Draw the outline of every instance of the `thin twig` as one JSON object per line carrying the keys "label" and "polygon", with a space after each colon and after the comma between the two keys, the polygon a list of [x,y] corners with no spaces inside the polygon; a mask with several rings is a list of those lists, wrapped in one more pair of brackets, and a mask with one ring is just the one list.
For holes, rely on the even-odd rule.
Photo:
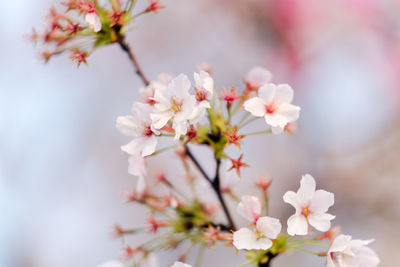
{"label": "thin twig", "polygon": [[121,35],[118,38],[118,43],[122,49],[124,51],[127,53],[136,70],[136,74],[140,77],[143,83],[147,86],[151,83],[150,82],[145,75],[142,70],[132,50],[127,42],[126,43],[125,36]]}
{"label": "thin twig", "polygon": [[220,178],[219,171],[221,163],[221,159],[217,159],[217,164],[215,177],[212,183],[213,185],[214,191],[215,191],[223,209],[228,221],[230,228],[232,228],[234,231],[236,228],[234,222],[231,216],[224,199],[223,198],[220,188]]}

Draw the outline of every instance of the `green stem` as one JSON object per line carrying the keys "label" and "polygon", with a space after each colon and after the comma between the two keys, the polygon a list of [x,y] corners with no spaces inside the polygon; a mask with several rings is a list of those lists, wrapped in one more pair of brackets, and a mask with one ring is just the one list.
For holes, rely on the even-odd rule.
{"label": "green stem", "polygon": [[272,130],[270,129],[267,130],[259,131],[247,133],[246,133],[242,135],[248,136],[259,135],[263,134],[267,134],[272,133]]}

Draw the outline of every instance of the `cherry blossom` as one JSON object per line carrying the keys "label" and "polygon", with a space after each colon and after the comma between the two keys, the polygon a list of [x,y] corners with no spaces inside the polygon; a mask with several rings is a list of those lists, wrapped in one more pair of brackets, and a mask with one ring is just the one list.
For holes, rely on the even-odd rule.
{"label": "cherry blossom", "polygon": [[281,224],[279,220],[271,217],[265,216],[258,219],[256,223],[256,227],[255,232],[247,228],[242,228],[237,231],[233,232],[233,244],[237,249],[256,250],[262,249],[265,250],[270,248],[273,243],[270,239],[276,239],[281,230]]}
{"label": "cherry blossom", "polygon": [[193,112],[196,101],[195,96],[189,94],[189,90],[191,85],[190,81],[186,75],[180,74],[169,83],[167,90],[155,89],[154,99],[156,103],[154,106],[155,112],[151,114],[152,124],[152,129],[160,129],[166,125],[170,119],[172,121],[172,126],[175,131],[175,140],[179,139],[180,135],[186,134],[188,127],[188,121]]}
{"label": "cherry blossom", "polygon": [[200,121],[205,115],[206,109],[211,108],[210,102],[209,102],[212,98],[214,87],[214,82],[211,76],[206,72],[201,69],[199,73],[194,73],[195,86],[194,91],[195,89],[196,105],[192,114],[191,113],[190,123],[194,124]]}
{"label": "cherry blossom", "polygon": [[338,235],[332,243],[328,251],[327,256],[327,267],[346,267],[350,266],[359,267],[374,267],[379,264],[380,260],[374,251],[366,246],[375,240],[366,240],[352,239],[352,237],[348,235]]}
{"label": "cherry blossom", "polygon": [[169,74],[167,73],[161,73],[157,75],[158,80],[151,81],[149,85],[144,88],[140,88],[139,91],[143,96],[143,98],[142,102],[152,105],[155,105],[154,96],[156,90],[167,90],[169,82],[174,78]]}
{"label": "cherry blossom", "polygon": [[271,72],[261,67],[254,67],[254,68],[250,70],[247,74],[245,78],[245,82],[247,86],[250,90],[254,90],[259,88],[261,86],[270,82],[272,78],[272,76]]}
{"label": "cherry blossom", "polygon": [[172,267],[191,267],[193,266],[180,262],[176,262],[172,265],[170,266]]}
{"label": "cherry blossom", "polygon": [[272,127],[273,133],[277,134],[282,132],[287,123],[295,121],[299,118],[300,107],[291,104],[293,97],[293,90],[288,84],[281,84],[277,85],[271,83],[260,86],[258,93],[258,97],[251,98],[244,103],[244,108],[254,116],[259,117],[264,117],[266,123]]}
{"label": "cherry blossom", "polygon": [[96,12],[88,12],[85,16],[85,20],[88,24],[90,29],[94,31],[94,32],[98,32],[101,30],[102,26],[101,20],[100,19]]}
{"label": "cherry blossom", "polygon": [[125,116],[121,116],[117,118],[116,126],[119,131],[123,134],[133,136],[134,138],[131,142],[121,147],[121,150],[126,152],[131,155],[139,153],[144,157],[153,154],[155,150],[157,144],[157,140],[154,134],[159,134],[159,132],[151,128],[151,119],[150,115],[153,110],[151,106],[140,102],[135,102],[132,107],[132,115]]}
{"label": "cherry blossom", "polygon": [[300,187],[297,192],[287,191],[283,197],[284,202],[288,203],[296,209],[295,214],[288,218],[288,228],[287,230],[289,235],[306,235],[308,232],[308,223],[316,229],[322,232],[326,232],[330,229],[331,225],[330,221],[336,217],[325,212],[334,204],[334,194],[323,190],[316,190],[316,183],[314,179],[311,175],[307,174],[302,177],[300,183]]}
{"label": "cherry blossom", "polygon": [[257,221],[260,216],[261,212],[262,209],[261,204],[258,198],[254,196],[243,196],[240,201],[237,208],[237,212],[244,218],[253,223]]}

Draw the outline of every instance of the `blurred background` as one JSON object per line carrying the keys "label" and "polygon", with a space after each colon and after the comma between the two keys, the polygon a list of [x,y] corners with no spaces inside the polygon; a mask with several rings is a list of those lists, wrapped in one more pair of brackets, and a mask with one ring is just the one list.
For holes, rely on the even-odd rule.
{"label": "blurred background", "polygon": [[[399,261],[400,189],[400,36],[399,2],[395,0],[343,0],[331,1],[309,0],[239,0],[203,1],[164,0],[165,8],[157,15],[152,14],[139,19],[134,30],[128,34],[128,40],[148,76],[154,79],[159,72],[191,74],[199,63],[206,61],[212,66],[216,85],[220,88],[244,88],[242,78],[252,66],[263,66],[273,71],[275,83],[290,83],[295,90],[294,103],[302,107],[298,130],[295,135],[259,136],[247,139],[243,145],[245,160],[252,167],[245,170],[237,192],[252,193],[251,185],[258,174],[273,176],[271,191],[271,214],[284,222],[294,210],[282,202],[282,195],[288,190],[296,190],[302,174],[310,173],[315,177],[320,188],[335,193],[336,203],[330,213],[337,215],[334,225],[341,225],[344,233],[363,239],[376,238],[372,246],[381,258],[381,266],[397,266]],[[119,148],[129,140],[115,129],[116,117],[130,113],[131,102],[139,97],[138,89],[142,86],[127,57],[116,45],[102,48],[89,58],[89,66],[76,67],[65,54],[44,64],[37,55],[39,51],[23,36],[44,23],[44,15],[49,7],[58,5],[59,1],[43,0],[4,1],[0,10],[0,57],[0,267],[66,267],[95,266],[107,260],[116,258],[121,245],[120,241],[110,239],[109,231],[116,222],[126,226],[139,225],[145,221],[145,213],[140,207],[124,203],[121,192],[132,189],[136,181],[127,174],[127,157]],[[299,253],[276,258],[274,266],[323,266],[323,260]],[[206,251],[205,267],[232,266],[241,262],[239,257],[232,257],[232,250],[220,249],[230,257],[220,257],[221,250]],[[174,167],[178,162],[170,151],[151,160],[151,170],[164,169],[170,176],[182,174]],[[171,252],[159,255],[160,266],[166,266],[177,255]],[[195,151],[206,166],[208,153]],[[139,0],[139,11],[148,4]]]}

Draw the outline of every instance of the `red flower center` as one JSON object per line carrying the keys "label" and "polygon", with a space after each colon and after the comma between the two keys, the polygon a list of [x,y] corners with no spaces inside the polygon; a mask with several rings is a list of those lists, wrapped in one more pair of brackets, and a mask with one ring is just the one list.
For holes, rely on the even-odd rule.
{"label": "red flower center", "polygon": [[146,137],[150,137],[154,134],[153,133],[151,129],[151,126],[150,125],[146,125],[144,131],[143,130],[143,135]]}
{"label": "red flower center", "polygon": [[277,109],[278,107],[273,103],[270,104],[265,107],[266,113],[270,114],[274,113]]}

